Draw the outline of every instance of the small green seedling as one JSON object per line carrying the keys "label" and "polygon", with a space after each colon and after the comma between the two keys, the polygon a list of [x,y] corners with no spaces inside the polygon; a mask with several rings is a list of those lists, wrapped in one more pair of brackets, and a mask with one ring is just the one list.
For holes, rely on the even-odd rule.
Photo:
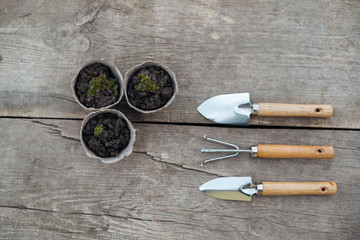
{"label": "small green seedling", "polygon": [[97,136],[101,135],[103,131],[103,129],[102,125],[99,125],[95,127],[94,130],[94,135]]}
{"label": "small green seedling", "polygon": [[161,82],[159,86],[158,86],[152,81],[148,75],[144,75],[139,73],[138,76],[141,77],[141,81],[139,84],[135,85],[135,89],[139,91],[149,92],[154,93],[160,89],[161,89],[165,86],[166,82],[166,80]]}
{"label": "small green seedling", "polygon": [[100,90],[100,91],[113,90],[114,96],[117,97],[118,95],[118,84],[114,84],[114,82],[108,79],[107,79],[105,74],[101,74],[97,77],[93,77],[91,81],[90,82],[89,87],[87,91],[87,96],[94,96],[97,91]]}

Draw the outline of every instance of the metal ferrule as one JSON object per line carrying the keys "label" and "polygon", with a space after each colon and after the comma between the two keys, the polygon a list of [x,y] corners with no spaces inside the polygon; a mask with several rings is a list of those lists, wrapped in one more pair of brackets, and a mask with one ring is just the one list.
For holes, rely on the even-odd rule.
{"label": "metal ferrule", "polygon": [[263,191],[263,184],[261,183],[257,184],[256,183],[257,189],[257,193],[258,195],[262,195]]}
{"label": "metal ferrule", "polygon": [[259,112],[259,104],[254,104],[252,105],[253,113],[253,114],[257,115]]}
{"label": "metal ferrule", "polygon": [[257,146],[253,146],[252,148],[251,146],[251,156],[253,157],[257,157],[258,153],[258,149]]}

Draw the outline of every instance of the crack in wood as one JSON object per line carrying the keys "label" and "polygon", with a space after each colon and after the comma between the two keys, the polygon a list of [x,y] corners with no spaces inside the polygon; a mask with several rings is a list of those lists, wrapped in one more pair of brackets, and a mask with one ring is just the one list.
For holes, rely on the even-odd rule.
{"label": "crack in wood", "polygon": [[64,97],[57,96],[53,95],[55,96],[51,96],[51,97],[59,99],[61,99],[72,102],[76,104],[78,104],[75,100]]}
{"label": "crack in wood", "polygon": [[200,228],[204,227],[202,226],[189,223],[185,223],[176,221],[166,220],[155,220],[136,217],[126,217],[117,215],[109,214],[98,214],[94,213],[76,212],[64,212],[49,210],[44,209],[34,208],[27,207],[23,205],[0,205],[0,208],[7,208],[23,210],[28,211],[36,211],[41,212],[58,214],[71,215],[83,215],[87,216],[104,217],[116,218],[128,221],[131,220],[141,221],[150,222],[171,223],[182,225],[195,227]]}
{"label": "crack in wood", "polygon": [[60,136],[62,138],[74,141],[80,142],[80,140],[78,139],[63,135],[63,131],[59,130],[59,128],[58,126],[54,124],[50,124],[46,123],[36,120],[31,120],[31,122],[42,125],[46,126],[52,132],[47,132],[56,136]]}
{"label": "crack in wood", "polygon": [[58,126],[54,124],[50,124],[41,122],[37,120],[31,120],[31,122],[43,125],[45,126],[58,128]]}
{"label": "crack in wood", "polygon": [[18,17],[23,18],[31,16],[31,13],[29,13],[25,14]]}
{"label": "crack in wood", "polygon": [[31,211],[37,211],[42,212],[59,214],[76,215],[80,215],[95,216],[102,217],[104,216],[129,220],[134,219],[132,220],[147,221],[154,221],[152,220],[145,219],[130,217],[125,217],[116,215],[108,214],[97,214],[93,213],[75,212],[64,212],[49,210],[46,209],[32,208],[21,205],[0,205],[0,208],[8,208],[24,210]]}
{"label": "crack in wood", "polygon": [[222,175],[215,173],[208,172],[193,168],[185,167],[185,166],[181,164],[173,163],[165,161],[164,161],[157,159],[157,157],[151,155],[147,152],[141,151],[133,151],[133,153],[146,155],[148,157],[154,161],[160,163],[162,163],[170,165],[175,167],[180,168],[184,170],[189,170],[201,173],[203,173],[214,176],[220,177],[224,177],[226,175]]}

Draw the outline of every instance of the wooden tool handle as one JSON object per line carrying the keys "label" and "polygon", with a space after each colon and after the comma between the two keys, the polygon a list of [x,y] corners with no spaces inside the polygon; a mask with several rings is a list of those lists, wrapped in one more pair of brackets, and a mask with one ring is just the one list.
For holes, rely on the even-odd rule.
{"label": "wooden tool handle", "polygon": [[337,186],[335,182],[263,182],[263,190],[262,195],[319,195],[332,195],[336,194],[337,190]]}
{"label": "wooden tool handle", "polygon": [[331,117],[333,113],[332,105],[311,105],[293,104],[271,103],[259,103],[259,111],[258,116],[269,116],[292,117]]}
{"label": "wooden tool handle", "polygon": [[332,159],[334,156],[334,148],[331,146],[310,146],[288,145],[273,145],[257,144],[258,151],[257,156],[260,158],[295,158],[328,159]]}

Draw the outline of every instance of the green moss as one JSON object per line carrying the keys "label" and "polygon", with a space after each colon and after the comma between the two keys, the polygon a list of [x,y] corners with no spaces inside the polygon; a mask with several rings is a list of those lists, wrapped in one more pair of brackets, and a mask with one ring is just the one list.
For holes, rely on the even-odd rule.
{"label": "green moss", "polygon": [[94,130],[94,134],[95,136],[99,136],[101,133],[102,135],[103,129],[102,125],[99,125],[95,127]]}
{"label": "green moss", "polygon": [[135,85],[135,89],[139,91],[142,91],[154,93],[160,89],[162,89],[166,84],[166,80],[161,82],[160,85],[157,86],[150,78],[148,75],[144,75],[139,73],[138,76],[141,77],[141,81],[139,84]]}
{"label": "green moss", "polygon": [[114,96],[117,97],[118,95],[118,86],[116,83],[113,90],[114,94]]}
{"label": "green moss", "polygon": [[113,90],[114,97],[118,95],[118,85],[116,84],[111,80],[107,79],[105,74],[101,74],[97,77],[93,77],[91,81],[90,82],[89,87],[86,94],[89,98],[89,96],[94,96],[97,91],[100,90],[100,91]]}

